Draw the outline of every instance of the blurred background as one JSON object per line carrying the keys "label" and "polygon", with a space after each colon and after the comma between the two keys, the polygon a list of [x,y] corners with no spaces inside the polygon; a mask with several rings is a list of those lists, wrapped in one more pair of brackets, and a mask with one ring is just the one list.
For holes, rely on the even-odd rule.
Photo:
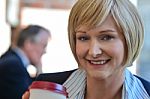
{"label": "blurred background", "polygon": [[[10,45],[11,44],[15,44],[17,37],[19,29],[23,28],[29,24],[37,24],[43,26],[47,28],[51,31],[52,35],[52,39],[48,45],[47,49],[47,53],[43,56],[42,60],[43,66],[43,73],[56,72],[70,70],[77,68],[77,64],[74,59],[72,54],[70,48],[67,35],[67,26],[69,13],[72,6],[76,1],[77,0],[0,0],[0,55],[1,55],[7,50]],[[141,55],[140,56],[134,63],[132,67],[129,67],[129,70],[135,74],[136,74],[150,81],[150,52],[149,54],[150,49],[150,45],[149,41],[150,35],[150,0],[130,0],[138,9],[140,13],[142,16],[145,26],[145,40]],[[34,72],[35,68],[31,67],[30,66],[29,71]]]}

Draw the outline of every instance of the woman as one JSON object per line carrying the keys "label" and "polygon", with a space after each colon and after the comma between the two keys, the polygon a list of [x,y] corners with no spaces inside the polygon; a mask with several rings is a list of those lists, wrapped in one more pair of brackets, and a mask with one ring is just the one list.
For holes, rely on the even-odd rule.
{"label": "woman", "polygon": [[136,9],[132,3],[128,0],[78,0],[71,10],[69,18],[68,31],[70,45],[75,58],[79,65],[79,69],[74,71],[69,77],[63,84],[67,89],[69,99],[149,99],[149,96],[147,92],[140,79],[129,72],[125,67],[131,66],[139,54],[143,43],[144,34],[143,25],[140,17]]}

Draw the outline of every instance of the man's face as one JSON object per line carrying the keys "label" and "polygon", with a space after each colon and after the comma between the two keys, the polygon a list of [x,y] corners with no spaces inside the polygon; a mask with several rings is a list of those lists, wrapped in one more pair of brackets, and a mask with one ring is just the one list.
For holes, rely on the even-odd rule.
{"label": "man's face", "polygon": [[[48,43],[49,37],[48,33],[42,33],[38,35],[39,37],[38,36],[38,41],[34,42],[30,42],[32,41],[28,42],[29,44],[28,48],[25,49],[27,49],[26,52],[27,55],[32,65],[37,66],[39,64],[41,64],[41,58],[44,53],[46,53],[46,48]],[[42,31],[40,32],[44,32],[46,31]]]}

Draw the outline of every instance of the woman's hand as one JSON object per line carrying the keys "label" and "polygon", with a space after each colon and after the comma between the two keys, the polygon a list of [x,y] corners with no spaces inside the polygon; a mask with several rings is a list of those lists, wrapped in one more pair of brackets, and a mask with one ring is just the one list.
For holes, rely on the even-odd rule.
{"label": "woman's hand", "polygon": [[22,99],[29,99],[29,95],[30,95],[29,91],[27,91],[23,94]]}

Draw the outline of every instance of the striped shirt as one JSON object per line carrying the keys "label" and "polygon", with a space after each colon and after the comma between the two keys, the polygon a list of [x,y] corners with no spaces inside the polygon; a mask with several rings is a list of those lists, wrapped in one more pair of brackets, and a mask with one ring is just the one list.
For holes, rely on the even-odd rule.
{"label": "striped shirt", "polygon": [[[150,99],[150,98],[145,89],[143,85],[139,79],[137,77],[133,76],[133,75],[130,71],[126,69],[125,72],[125,80],[123,85],[122,94],[122,99]],[[65,82],[63,85],[66,87],[68,94],[68,99],[84,99],[85,90],[86,84],[86,72],[83,70],[79,69],[72,73],[72,74]]]}

